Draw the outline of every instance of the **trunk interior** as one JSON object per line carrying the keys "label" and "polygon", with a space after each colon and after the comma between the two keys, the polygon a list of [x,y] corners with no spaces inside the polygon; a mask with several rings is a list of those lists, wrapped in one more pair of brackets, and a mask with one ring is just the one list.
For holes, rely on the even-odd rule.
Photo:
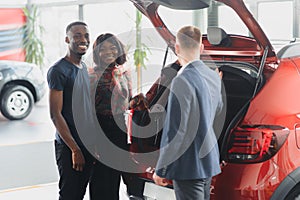
{"label": "trunk interior", "polygon": [[[215,119],[215,130],[220,146],[226,137],[224,137],[229,130],[243,117],[248,107],[248,103],[251,99],[256,86],[257,75],[258,71],[257,67],[245,62],[221,61],[214,62],[210,61],[204,61],[209,67],[213,68],[218,67],[223,73],[222,82],[223,80],[223,101],[224,103],[223,110],[219,116]],[[151,111],[148,117],[151,119],[151,123],[140,127],[133,123],[133,128],[134,136],[132,141],[133,145],[132,151],[140,153],[145,153],[154,151],[159,148],[160,141],[165,114],[164,108],[166,107],[167,102],[168,89],[163,88],[163,91],[157,93],[162,98],[157,98],[155,102],[151,102]],[[264,80],[261,79],[258,86],[258,90],[264,84]],[[144,119],[138,112],[140,121]],[[243,110],[245,112],[239,112]],[[154,166],[149,166],[153,168]],[[222,148],[220,148],[221,152]]]}

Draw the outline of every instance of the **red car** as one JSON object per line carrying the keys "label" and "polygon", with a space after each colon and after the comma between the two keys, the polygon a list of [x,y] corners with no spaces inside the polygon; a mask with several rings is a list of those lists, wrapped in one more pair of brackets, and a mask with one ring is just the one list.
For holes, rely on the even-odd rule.
{"label": "red car", "polygon": [[[164,23],[158,11],[159,6],[164,6],[174,9],[191,10],[200,9],[212,6],[226,6],[233,9],[247,28],[250,34],[246,36],[226,33],[221,27],[208,27],[207,33],[203,34],[203,41],[205,49],[201,59],[209,65],[216,65],[223,73],[223,81],[226,93],[224,100],[226,107],[224,126],[220,132],[219,141],[222,173],[212,179],[211,199],[230,200],[266,199],[279,200],[300,198],[300,93],[297,92],[300,86],[300,44],[292,43],[282,48],[276,53],[263,30],[248,9],[242,0],[192,0],[188,1],[178,0],[130,0],[151,22],[170,48],[174,50],[175,37]],[[157,199],[167,199],[159,196],[159,187],[154,186],[151,180],[154,166],[144,166],[148,171],[141,176],[147,180],[145,195],[149,194],[149,188],[156,188],[153,192],[157,194]],[[143,148],[151,149],[154,145],[144,139]],[[142,152],[138,147],[135,151]],[[162,192],[167,188],[161,188]]]}

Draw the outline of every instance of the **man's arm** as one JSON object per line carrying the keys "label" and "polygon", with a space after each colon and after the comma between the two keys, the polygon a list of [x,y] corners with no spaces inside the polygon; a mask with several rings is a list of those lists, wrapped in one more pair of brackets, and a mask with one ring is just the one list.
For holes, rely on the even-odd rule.
{"label": "man's arm", "polygon": [[174,79],[171,86],[171,91],[169,96],[166,116],[161,140],[160,153],[158,161],[156,165],[155,176],[152,178],[156,178],[159,184],[163,180],[156,177],[158,176],[163,177],[167,177],[167,174],[172,173],[169,165],[175,161],[182,155],[183,155],[192,143],[196,135],[198,127],[198,122],[200,121],[199,110],[200,109],[195,90],[188,81],[185,77],[181,76]]}
{"label": "man's arm", "polygon": [[63,92],[58,90],[50,89],[49,95],[50,113],[51,119],[55,126],[58,132],[65,143],[70,149],[72,153],[72,157],[73,169],[77,170],[78,171],[82,171],[85,163],[85,160],[80,148],[79,147],[72,136],[65,120],[61,113],[62,109],[63,101]]}

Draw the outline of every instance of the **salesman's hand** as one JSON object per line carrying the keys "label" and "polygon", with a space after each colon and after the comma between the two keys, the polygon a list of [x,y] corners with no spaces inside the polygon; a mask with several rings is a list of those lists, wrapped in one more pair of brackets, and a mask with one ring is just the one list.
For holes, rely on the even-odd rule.
{"label": "salesman's hand", "polygon": [[160,177],[155,173],[153,175],[153,179],[156,184],[162,186],[167,186],[168,184],[167,179]]}

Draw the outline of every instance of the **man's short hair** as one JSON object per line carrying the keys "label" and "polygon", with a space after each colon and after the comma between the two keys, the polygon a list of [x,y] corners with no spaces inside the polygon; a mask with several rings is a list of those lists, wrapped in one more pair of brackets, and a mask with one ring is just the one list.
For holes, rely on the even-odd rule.
{"label": "man's short hair", "polygon": [[199,28],[198,28],[194,26],[184,26],[178,31],[177,35],[177,39],[182,48],[188,48],[193,49],[198,48],[202,41],[202,34]]}
{"label": "man's short hair", "polygon": [[70,23],[66,28],[66,33],[68,33],[73,26],[80,25],[87,26],[87,24],[81,21],[77,21]]}

